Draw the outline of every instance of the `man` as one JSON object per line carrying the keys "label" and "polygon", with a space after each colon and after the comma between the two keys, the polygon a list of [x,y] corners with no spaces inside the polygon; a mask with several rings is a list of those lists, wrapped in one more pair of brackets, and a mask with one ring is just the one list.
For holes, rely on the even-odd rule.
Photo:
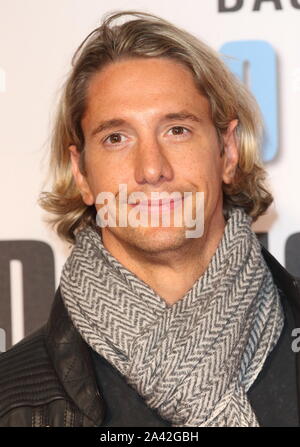
{"label": "man", "polygon": [[[54,176],[53,190],[41,196],[41,206],[55,214],[53,222],[59,235],[73,244],[73,249],[64,266],[49,320],[46,325],[2,355],[0,361],[0,426],[254,426],[299,424],[299,355],[292,350],[292,330],[299,325],[299,290],[296,282],[259,243],[250,225],[267,209],[273,199],[264,184],[265,172],[259,158],[259,115],[253,97],[229,72],[216,54],[196,38],[165,21],[149,14],[121,12],[110,16],[80,46],[73,59],[73,67],[62,95],[53,138],[51,171]],[[129,14],[134,15],[131,20],[116,25],[116,19]]]}

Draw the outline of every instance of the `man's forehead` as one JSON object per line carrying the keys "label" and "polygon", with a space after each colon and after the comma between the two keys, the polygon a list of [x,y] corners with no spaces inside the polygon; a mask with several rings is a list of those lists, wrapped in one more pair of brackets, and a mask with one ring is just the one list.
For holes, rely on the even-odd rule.
{"label": "man's forehead", "polygon": [[[184,91],[189,87],[198,90],[192,73],[188,68],[177,62],[166,58],[138,58],[111,62],[105,66],[91,77],[88,84],[87,95],[90,100],[98,96],[103,94],[112,96],[116,95],[131,96],[131,90],[140,90],[140,93],[146,92],[155,94],[156,90],[163,91],[173,90],[174,83],[181,83],[181,90]],[[176,96],[179,93],[177,89]],[[142,84],[142,89],[139,88]]]}

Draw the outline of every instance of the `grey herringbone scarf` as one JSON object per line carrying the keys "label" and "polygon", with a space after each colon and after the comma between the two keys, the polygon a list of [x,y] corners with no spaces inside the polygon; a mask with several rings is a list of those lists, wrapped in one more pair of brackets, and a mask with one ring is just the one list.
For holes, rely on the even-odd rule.
{"label": "grey herringbone scarf", "polygon": [[266,358],[277,342],[283,327],[283,315],[278,292],[263,258],[259,242],[251,229],[251,220],[242,209],[236,208],[230,212],[223,236],[206,270],[182,299],[170,306],[150,287],[126,268],[104,248],[100,234],[90,227],[77,233],[75,245],[63,268],[60,285],[64,303],[75,326],[85,341],[97,352],[117,368],[127,381],[144,399],[147,404],[175,426],[259,426],[258,422],[247,397],[247,392],[261,370]]}

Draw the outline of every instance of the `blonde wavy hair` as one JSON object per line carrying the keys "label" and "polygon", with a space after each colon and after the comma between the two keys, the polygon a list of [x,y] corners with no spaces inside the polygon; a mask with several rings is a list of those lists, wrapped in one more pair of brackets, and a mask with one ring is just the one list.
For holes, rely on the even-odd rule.
{"label": "blonde wavy hair", "polygon": [[[255,220],[267,209],[273,199],[265,184],[266,173],[260,158],[260,151],[262,131],[262,121],[256,101],[247,89],[229,70],[216,52],[192,35],[163,19],[151,14],[135,11],[122,11],[111,13],[105,17],[101,25],[90,33],[77,49],[72,59],[72,69],[64,85],[53,129],[49,174],[52,180],[52,191],[41,193],[38,201],[41,207],[53,215],[47,220],[54,227],[58,235],[69,242],[74,243],[76,231],[88,225],[95,226],[96,216],[96,209],[94,205],[89,206],[84,203],[73,177],[68,147],[74,143],[80,153],[80,170],[85,175],[84,150],[85,143],[81,123],[86,107],[86,94],[88,85],[92,75],[111,62],[125,58],[156,57],[173,59],[189,68],[201,93],[207,97],[210,103],[212,120],[220,138],[231,120],[238,119],[236,134],[239,150],[239,161],[234,180],[231,185],[223,184],[224,216],[232,206],[242,207]],[[116,20],[129,15],[134,17],[116,25]]]}

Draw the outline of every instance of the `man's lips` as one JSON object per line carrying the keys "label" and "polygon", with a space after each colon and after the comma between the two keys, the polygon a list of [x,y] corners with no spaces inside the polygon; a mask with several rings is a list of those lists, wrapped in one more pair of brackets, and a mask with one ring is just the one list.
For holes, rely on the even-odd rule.
{"label": "man's lips", "polygon": [[135,203],[127,203],[131,206],[139,206],[142,208],[174,208],[174,206],[179,205],[183,200],[183,198],[180,198],[176,199],[166,199],[152,200],[150,199],[146,201],[142,201]]}

